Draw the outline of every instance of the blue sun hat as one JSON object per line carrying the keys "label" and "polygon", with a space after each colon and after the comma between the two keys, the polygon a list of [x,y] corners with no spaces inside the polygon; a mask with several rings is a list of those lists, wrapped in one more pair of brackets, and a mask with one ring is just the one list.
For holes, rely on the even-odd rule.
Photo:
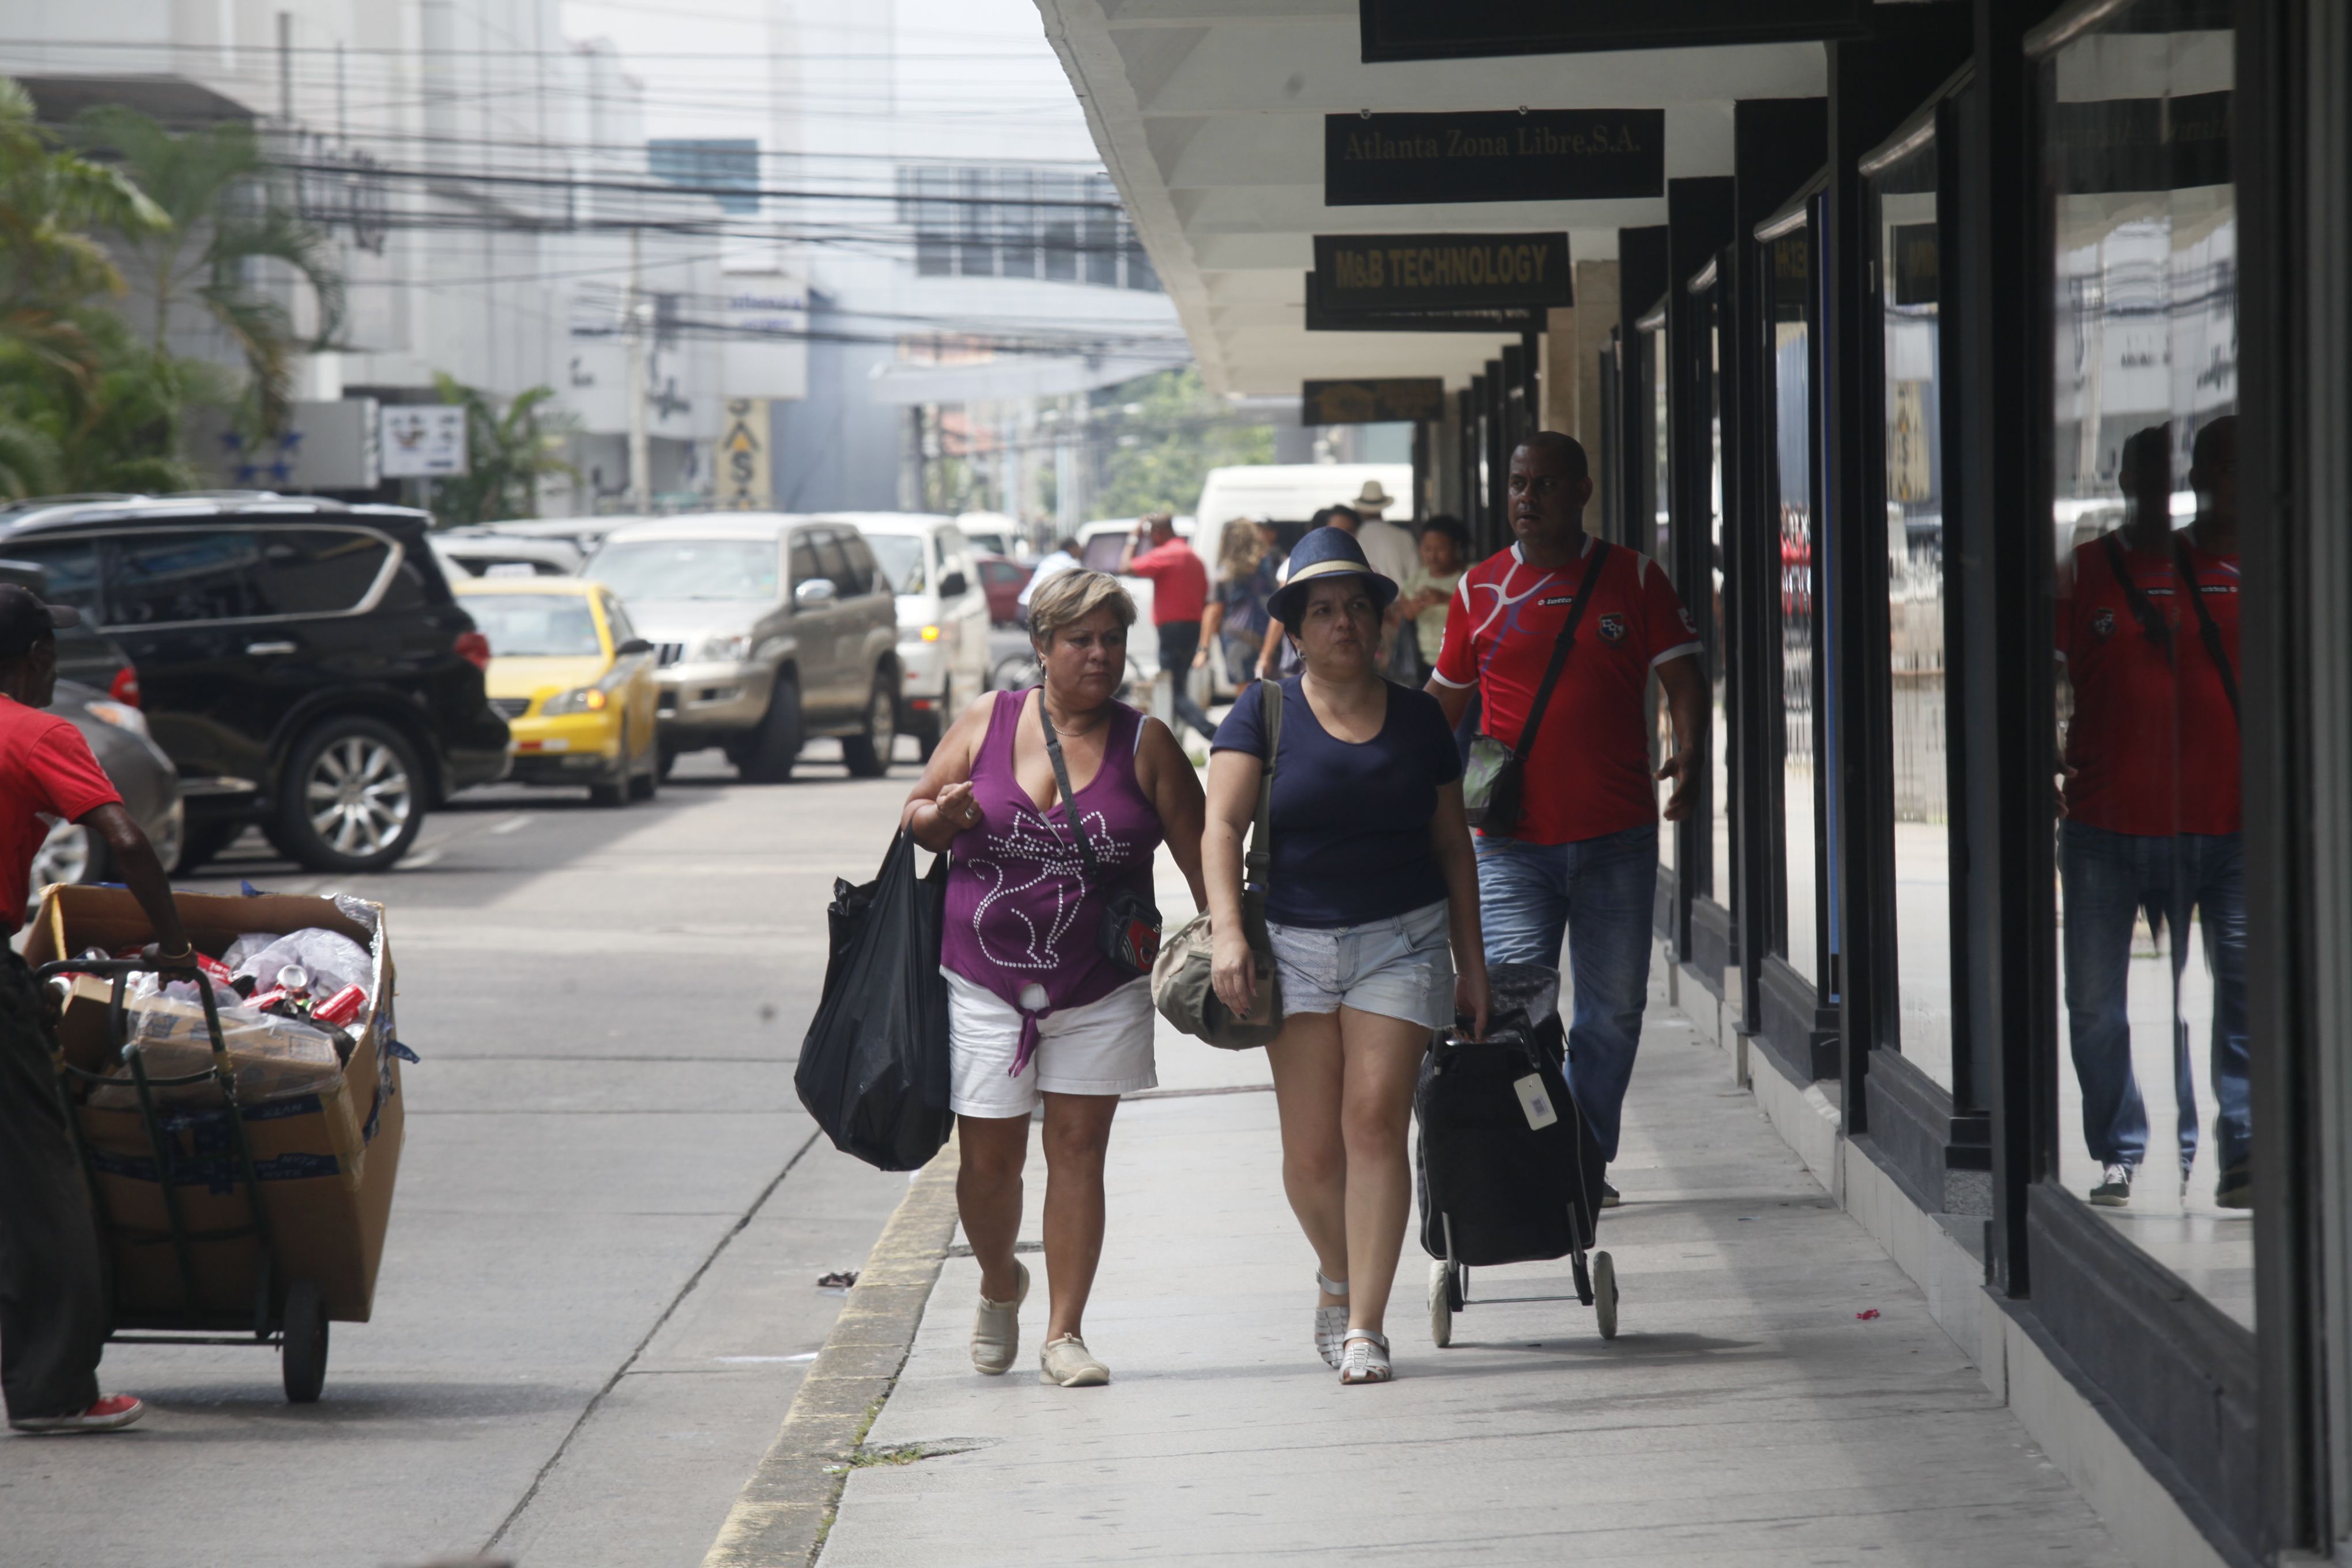
{"label": "blue sun hat", "polygon": [[1398,597],[1400,584],[1372,569],[1356,537],[1341,528],[1327,525],[1306,533],[1290,553],[1286,581],[1267,601],[1269,612],[1286,626],[1295,625],[1303,609],[1309,584],[1320,579],[1349,574],[1359,575],[1367,580],[1376,607],[1383,611]]}

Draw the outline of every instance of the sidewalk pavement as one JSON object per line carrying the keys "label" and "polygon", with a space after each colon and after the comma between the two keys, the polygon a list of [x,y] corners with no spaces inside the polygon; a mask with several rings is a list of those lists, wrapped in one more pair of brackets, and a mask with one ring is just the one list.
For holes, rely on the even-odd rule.
{"label": "sidewalk pavement", "polygon": [[[1410,1233],[1388,1321],[1398,1378],[1389,1386],[1343,1387],[1311,1348],[1314,1261],[1281,1195],[1276,1115],[1260,1054],[1226,1055],[1162,1030],[1160,1091],[1121,1107],[1111,1146],[1109,1232],[1086,1332],[1114,1382],[1093,1391],[1045,1386],[1034,1371],[1045,1313],[1041,1260],[1014,1371],[1001,1379],[976,1375],[967,1355],[978,1272],[967,1256],[946,1260],[901,1376],[866,1438],[866,1454],[906,1460],[852,1468],[821,1568],[1282,1560],[1678,1564],[2124,1564],[2100,1521],[1992,1396],[1896,1266],[1823,1193],[1731,1076],[1727,1060],[1654,996],[1612,1178],[1626,1199],[1601,1226],[1622,1281],[1621,1337],[1605,1343],[1574,1295],[1567,1261],[1471,1271],[1471,1300],[1445,1352],[1433,1348],[1424,1303],[1428,1262]],[[1033,1142],[1024,1237],[1035,1237],[1045,1174]]]}

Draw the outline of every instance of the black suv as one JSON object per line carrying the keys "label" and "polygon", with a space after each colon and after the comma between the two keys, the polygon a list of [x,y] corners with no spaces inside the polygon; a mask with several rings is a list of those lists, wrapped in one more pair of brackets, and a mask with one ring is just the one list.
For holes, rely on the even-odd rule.
{"label": "black suv", "polygon": [[131,657],[153,739],[178,765],[188,816],[182,871],[215,856],[249,822],[257,822],[279,852],[320,871],[357,872],[389,867],[413,845],[427,811],[458,789],[502,777],[509,764],[509,730],[485,696],[488,644],[453,597],[427,544],[428,517],[409,509],[243,493],[24,501],[0,510],[0,557],[42,566],[53,597],[79,606]]}

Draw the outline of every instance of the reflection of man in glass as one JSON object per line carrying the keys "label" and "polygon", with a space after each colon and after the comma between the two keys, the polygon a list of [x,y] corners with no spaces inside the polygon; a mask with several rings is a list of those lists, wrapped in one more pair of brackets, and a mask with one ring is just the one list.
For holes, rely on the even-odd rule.
{"label": "reflection of man in glass", "polygon": [[2170,940],[2179,1156],[2184,1188],[2200,1135],[2188,1028],[2178,1004],[2190,914],[2198,916],[2216,992],[2211,1042],[2221,1173],[2215,1202],[2227,1208],[2251,1205],[2237,673],[2239,567],[2236,534],[2236,417],[2211,419],[2195,437],[2189,479],[2199,499],[2195,522],[2179,535],[2170,528],[2171,453],[2169,426],[2145,428],[2125,442],[2120,469],[2127,512],[2121,529],[2076,548],[2057,608],[2059,651],[2074,690],[2060,840],[2066,1003],[2089,1151],[2104,1168],[2091,1202],[2122,1207],[2147,1143],[2147,1119],[2132,1068],[2127,993],[2133,929],[2139,913]]}

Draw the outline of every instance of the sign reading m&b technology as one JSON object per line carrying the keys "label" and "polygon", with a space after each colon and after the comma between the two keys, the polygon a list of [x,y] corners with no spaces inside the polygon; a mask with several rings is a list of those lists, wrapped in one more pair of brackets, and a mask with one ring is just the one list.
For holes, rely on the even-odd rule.
{"label": "sign reading m&b technology", "polygon": [[1568,235],[1558,233],[1318,236],[1314,239],[1316,269],[1325,307],[1341,311],[1562,308],[1574,304]]}
{"label": "sign reading m&b technology", "polygon": [[1664,194],[1663,109],[1327,114],[1326,118],[1326,205],[1343,205],[1656,197]]}

